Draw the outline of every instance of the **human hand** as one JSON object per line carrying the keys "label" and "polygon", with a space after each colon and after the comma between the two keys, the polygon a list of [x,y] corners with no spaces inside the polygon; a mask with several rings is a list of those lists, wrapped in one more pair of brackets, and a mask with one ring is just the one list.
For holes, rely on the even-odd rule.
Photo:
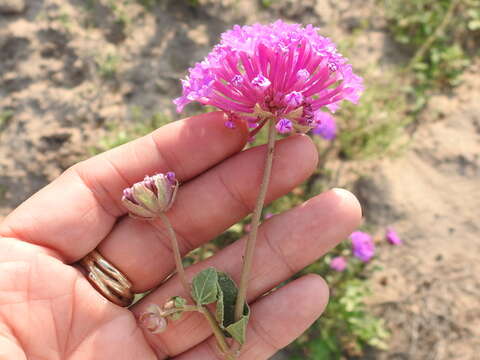
{"label": "human hand", "polygon": [[[123,189],[151,174],[173,170],[182,182],[175,205],[167,214],[179,238],[183,254],[207,242],[250,213],[254,205],[261,177],[265,146],[239,152],[245,145],[249,133],[241,125],[235,130],[224,128],[222,113],[214,112],[172,123],[142,138],[75,165],[12,212],[0,225],[0,359],[160,359],[203,360],[219,358],[209,325],[199,313],[185,313],[181,320],[171,322],[164,333],[152,334],[138,326],[137,319],[150,303],[163,304],[173,295],[186,296],[176,276],[156,288],[175,268],[167,234],[148,223],[129,218],[120,201]],[[320,257],[355,229],[360,219],[360,207],[354,196],[343,190],[331,190],[264,222],[260,228],[248,298],[252,311],[246,343],[239,359],[266,359],[300,335],[322,312],[328,300],[328,289],[324,281],[316,275],[303,276],[267,296],[262,295]],[[295,135],[278,142],[267,203],[285,194],[308,177],[317,165],[317,151],[307,136]],[[102,297],[73,264],[95,248],[131,280],[135,293],[157,288],[129,309],[118,307]],[[205,261],[187,268],[189,280],[202,269],[211,266],[228,273],[237,281],[240,274],[243,240],[239,240]]]}

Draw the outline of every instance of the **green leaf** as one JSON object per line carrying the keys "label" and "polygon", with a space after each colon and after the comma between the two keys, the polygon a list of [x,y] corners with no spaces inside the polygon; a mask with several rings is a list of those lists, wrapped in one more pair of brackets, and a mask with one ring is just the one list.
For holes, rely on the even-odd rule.
{"label": "green leaf", "polygon": [[179,296],[175,296],[171,299],[174,301],[175,308],[182,308],[187,304],[187,300],[186,299]]}
{"label": "green leaf", "polygon": [[227,332],[229,334],[239,343],[243,345],[245,343],[246,335],[246,331],[249,319],[250,311],[248,305],[246,305],[244,314],[240,320],[226,327],[225,329]]}
{"label": "green leaf", "polygon": [[[320,339],[319,340],[311,341],[309,345],[309,350],[313,359],[330,359],[335,358],[331,355],[334,355],[331,350],[327,343],[326,343]],[[337,358],[339,357],[334,357]]]}
{"label": "green leaf", "polygon": [[238,292],[237,286],[227,273],[218,272],[218,298],[216,312],[217,321],[222,329],[226,331],[226,336],[232,337],[241,344],[244,344],[247,325],[249,318],[250,311],[248,305],[245,304],[243,317],[239,321],[235,322],[235,305]]}
{"label": "green leaf", "polygon": [[211,304],[217,300],[218,290],[218,284],[217,286],[218,278],[217,271],[213,268],[207,268],[195,276],[192,282],[192,296],[197,303],[201,305]]}
{"label": "green leaf", "polygon": [[[187,300],[179,296],[175,296],[171,298],[171,301],[173,301],[174,307],[177,309],[183,309],[186,304],[187,304]],[[173,320],[174,321],[180,320],[183,314],[183,311],[179,311],[169,316],[169,318]]]}
{"label": "green leaf", "polygon": [[217,280],[218,290],[218,299],[216,307],[216,315],[217,321],[223,329],[224,328],[234,323],[235,304],[238,291],[237,287],[235,283],[230,277],[229,275],[223,272],[217,272],[218,276],[218,282]]}

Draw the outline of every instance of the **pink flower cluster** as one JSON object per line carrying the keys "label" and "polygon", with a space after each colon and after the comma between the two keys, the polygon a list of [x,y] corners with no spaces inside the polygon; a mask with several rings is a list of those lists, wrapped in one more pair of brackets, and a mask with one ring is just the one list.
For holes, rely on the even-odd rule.
{"label": "pink flower cluster", "polygon": [[[365,263],[370,261],[375,254],[375,245],[372,236],[366,232],[356,231],[349,236],[352,244],[352,250],[354,257]],[[347,268],[348,260],[343,256],[338,256],[331,259],[330,264],[330,268],[336,271],[341,272]],[[387,227],[385,238],[391,245],[400,245],[403,243],[397,232],[391,227]]]}
{"label": "pink flower cluster", "polygon": [[[277,131],[281,133],[288,133],[294,130],[304,132],[322,125],[324,119],[330,120],[324,110],[336,111],[343,99],[356,104],[363,90],[363,80],[353,73],[351,66],[343,56],[337,52],[336,47],[330,39],[318,35],[317,29],[311,25],[288,24],[279,20],[269,25],[236,26],[222,35],[220,44],[216,45],[204,60],[190,69],[188,77],[182,81],[183,95],[174,101],[180,113],[189,102],[195,101],[216,107],[226,112],[229,116],[226,126],[231,128],[235,127],[234,120],[239,119],[247,121],[254,135],[269,119],[275,119]],[[318,132],[326,138],[332,137],[332,126]]]}

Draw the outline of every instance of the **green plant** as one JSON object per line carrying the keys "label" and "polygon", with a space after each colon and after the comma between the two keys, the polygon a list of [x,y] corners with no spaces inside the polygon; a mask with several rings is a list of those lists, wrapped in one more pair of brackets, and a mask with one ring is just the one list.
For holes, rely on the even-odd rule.
{"label": "green plant", "polygon": [[[128,5],[133,1],[129,0],[86,0],[81,3],[84,11],[85,17],[83,20],[85,27],[98,27],[107,20],[107,23],[112,21],[120,27],[119,30],[122,31],[131,25],[133,21]],[[104,18],[108,12],[108,19]],[[148,0],[138,0],[139,2],[144,1],[150,1]],[[99,14],[103,14],[100,17]]]}
{"label": "green plant", "polygon": [[444,88],[457,85],[459,76],[470,62],[467,54],[469,38],[478,38],[480,26],[480,3],[475,0],[441,0],[433,2],[428,0],[417,0],[400,2],[396,1],[385,1],[386,14],[389,22],[389,29],[393,33],[395,40],[404,45],[411,54],[411,59],[407,67],[407,71],[413,71],[417,87],[422,92],[434,88]]}
{"label": "green plant", "polygon": [[55,15],[51,17],[50,21],[59,23],[67,33],[71,33],[73,24],[72,19],[68,13],[64,11],[62,11],[56,15]]}
{"label": "green plant", "polygon": [[136,2],[143,6],[145,8],[149,10],[151,10],[158,2],[158,0],[136,0]]}
{"label": "green plant", "polygon": [[116,23],[124,27],[126,27],[131,24],[131,19],[128,14],[128,12],[125,8],[129,1],[127,0],[117,1],[119,0],[107,0],[106,5],[111,11],[114,17]]}
{"label": "green plant", "polygon": [[117,54],[111,52],[99,55],[96,57],[96,62],[99,74],[102,78],[106,80],[110,80],[115,78],[118,72],[118,68],[121,62],[121,57]]}
{"label": "green plant", "polygon": [[264,8],[268,8],[273,5],[276,0],[261,0],[261,4]]}

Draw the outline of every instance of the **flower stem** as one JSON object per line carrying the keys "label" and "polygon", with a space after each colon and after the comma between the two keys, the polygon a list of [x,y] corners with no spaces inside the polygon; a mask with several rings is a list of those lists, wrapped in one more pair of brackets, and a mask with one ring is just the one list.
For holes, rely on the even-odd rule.
{"label": "flower stem", "polygon": [[175,261],[176,269],[183,287],[187,295],[191,294],[190,293],[190,287],[186,279],[185,272],[183,265],[180,251],[179,246],[175,232],[168,218],[164,213],[160,213],[159,217],[167,228],[171,242],[172,249]]}
{"label": "flower stem", "polygon": [[[208,308],[207,308],[199,304],[196,306],[185,306],[183,311],[197,311],[203,314],[209,323],[215,337],[218,345],[226,360],[234,360],[235,356],[231,353],[230,348],[223,333],[215,319]],[[175,232],[167,216],[163,212],[159,216],[162,221],[167,228],[170,238],[176,266],[176,269],[182,284],[186,293],[190,295],[190,287],[186,279],[185,272],[178,243]]]}
{"label": "flower stem", "polygon": [[239,289],[236,301],[235,310],[235,321],[240,320],[243,314],[250,274],[252,266],[257,235],[261,215],[270,179],[275,145],[276,135],[275,122],[272,117],[269,121],[268,138],[267,151],[262,182],[254,211],[252,217],[252,225],[250,233],[247,239],[243,260],[243,265]]}
{"label": "flower stem", "polygon": [[181,308],[176,308],[163,311],[163,309],[160,313],[161,316],[163,317],[167,317],[174,314],[182,312],[198,312],[199,310],[197,306],[193,305],[186,305]]}

